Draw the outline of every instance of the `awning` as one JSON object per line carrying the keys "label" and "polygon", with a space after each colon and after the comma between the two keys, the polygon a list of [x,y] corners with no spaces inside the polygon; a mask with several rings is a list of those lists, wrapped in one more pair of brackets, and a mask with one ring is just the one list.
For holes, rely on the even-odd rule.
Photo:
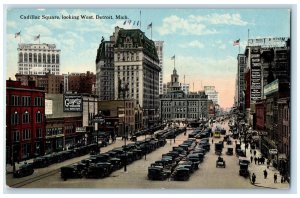
{"label": "awning", "polygon": [[287,160],[286,154],[284,153],[280,153],[282,154],[278,154],[278,158],[279,160],[283,160],[283,161]]}

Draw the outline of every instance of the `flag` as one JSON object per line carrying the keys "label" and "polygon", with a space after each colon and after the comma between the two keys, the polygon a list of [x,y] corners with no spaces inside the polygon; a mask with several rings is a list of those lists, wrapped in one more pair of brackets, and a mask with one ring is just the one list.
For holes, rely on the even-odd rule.
{"label": "flag", "polygon": [[134,20],[133,25],[135,25],[135,21]]}
{"label": "flag", "polygon": [[131,20],[128,21],[129,25],[131,24]]}
{"label": "flag", "polygon": [[137,27],[139,25],[139,21],[137,21]]}
{"label": "flag", "polygon": [[233,46],[239,45],[240,43],[240,39],[237,40],[233,42]]}
{"label": "flag", "polygon": [[21,31],[17,33],[15,33],[15,38],[16,38],[21,35]]}
{"label": "flag", "polygon": [[123,24],[124,26],[126,23],[126,19]]}
{"label": "flag", "polygon": [[148,29],[152,28],[152,22],[147,26],[147,30]]}
{"label": "flag", "polygon": [[172,58],[171,56],[171,60],[175,60],[175,54]]}
{"label": "flag", "polygon": [[40,33],[39,35],[34,37],[34,41],[36,41],[36,40],[40,39]]}

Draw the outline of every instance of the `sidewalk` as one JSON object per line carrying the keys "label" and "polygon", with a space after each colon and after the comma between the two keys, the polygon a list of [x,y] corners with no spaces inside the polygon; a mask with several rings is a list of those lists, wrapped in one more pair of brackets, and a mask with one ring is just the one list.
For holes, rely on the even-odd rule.
{"label": "sidewalk", "polygon": [[[267,169],[267,165],[266,161],[265,164],[255,164],[254,160],[253,161],[249,166],[250,178],[249,176],[249,181],[252,185],[251,180],[251,176],[253,172],[256,176],[256,181],[254,185],[260,187],[274,189],[289,189],[290,187],[289,182],[281,183],[281,176],[278,170],[271,165]],[[249,160],[251,156],[250,149],[249,147],[246,151],[246,155]],[[256,151],[256,157],[260,157],[261,155],[261,153],[259,149],[255,149]],[[264,177],[263,170],[267,170],[267,177],[265,180]],[[277,175],[277,183],[274,183],[274,176],[275,172]],[[245,147],[245,146],[243,142],[241,146],[244,151]],[[253,150],[252,149],[252,153],[253,159],[254,157]]]}

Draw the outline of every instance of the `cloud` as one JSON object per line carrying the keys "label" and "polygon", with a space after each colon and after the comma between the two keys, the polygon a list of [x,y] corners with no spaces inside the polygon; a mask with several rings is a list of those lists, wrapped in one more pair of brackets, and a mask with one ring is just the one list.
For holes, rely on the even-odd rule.
{"label": "cloud", "polygon": [[183,48],[203,48],[204,46],[204,44],[197,40],[193,40],[195,41],[192,41],[188,43],[180,44],[179,46]]}
{"label": "cloud", "polygon": [[158,32],[162,35],[165,35],[174,33],[178,33],[184,35],[188,34],[195,35],[204,35],[220,33],[215,29],[207,26],[216,25],[233,25],[244,26],[250,23],[247,22],[242,20],[240,14],[211,14],[209,15],[202,16],[200,15],[196,16],[194,15],[190,15],[186,18],[182,18],[175,15],[172,15],[167,17],[163,19],[163,23],[161,27],[158,28]]}
{"label": "cloud", "polygon": [[42,36],[51,36],[52,34],[51,30],[45,26],[43,25],[38,25],[40,24],[36,25],[35,25],[25,28],[24,31],[25,34],[24,35],[36,36],[40,34]]}
{"label": "cloud", "polygon": [[190,34],[195,35],[199,35],[214,34],[218,32],[214,29],[209,29],[206,25],[202,24],[190,19],[187,19],[181,18],[175,15],[173,15],[163,19],[163,25],[160,27],[158,27],[158,31],[161,35],[165,35],[173,33],[178,33],[184,35]]}
{"label": "cloud", "polygon": [[7,21],[7,27],[12,28],[16,28],[17,26],[16,22],[14,21]]}
{"label": "cloud", "polygon": [[242,20],[240,14],[219,14],[213,13],[215,14],[212,14],[204,16],[200,16],[190,15],[189,18],[197,22],[203,22],[218,25],[222,24],[229,25],[233,25],[244,26],[248,24],[248,22]]}

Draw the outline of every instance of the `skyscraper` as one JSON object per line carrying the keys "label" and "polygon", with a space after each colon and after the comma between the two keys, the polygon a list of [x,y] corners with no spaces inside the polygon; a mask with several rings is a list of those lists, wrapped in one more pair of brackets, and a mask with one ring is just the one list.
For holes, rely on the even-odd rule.
{"label": "skyscraper", "polygon": [[164,41],[154,41],[155,45],[159,60],[159,67],[161,68],[161,72],[159,74],[159,94],[163,94],[163,45]]}
{"label": "skyscraper", "polygon": [[56,45],[54,44],[48,44],[45,43],[41,44],[19,44],[18,47],[18,74],[23,74],[28,75],[32,74],[39,75],[43,75],[49,72],[52,74],[59,75],[60,71],[60,50],[56,49]]}
{"label": "skyscraper", "polygon": [[208,100],[212,100],[214,104],[219,104],[218,97],[218,93],[215,89],[215,86],[204,86],[204,90],[206,95],[208,96]]}

